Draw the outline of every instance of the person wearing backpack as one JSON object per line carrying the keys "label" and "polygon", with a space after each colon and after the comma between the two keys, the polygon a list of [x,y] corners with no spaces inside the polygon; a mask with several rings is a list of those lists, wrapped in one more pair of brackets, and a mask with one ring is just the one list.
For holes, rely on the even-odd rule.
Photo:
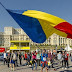
{"label": "person wearing backpack", "polygon": [[14,71],[15,69],[15,65],[16,55],[12,50],[10,61],[10,69]]}

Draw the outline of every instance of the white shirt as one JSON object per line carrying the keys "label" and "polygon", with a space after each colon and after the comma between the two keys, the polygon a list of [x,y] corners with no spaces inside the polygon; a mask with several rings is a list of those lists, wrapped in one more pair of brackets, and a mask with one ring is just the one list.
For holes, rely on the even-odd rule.
{"label": "white shirt", "polygon": [[4,53],[4,58],[6,58],[6,53]]}
{"label": "white shirt", "polygon": [[62,57],[62,54],[58,54],[58,59],[59,61]]}

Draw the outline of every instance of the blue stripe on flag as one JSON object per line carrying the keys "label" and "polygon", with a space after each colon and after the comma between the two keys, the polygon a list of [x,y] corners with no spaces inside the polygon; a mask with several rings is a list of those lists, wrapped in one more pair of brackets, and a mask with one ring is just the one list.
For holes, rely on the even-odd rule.
{"label": "blue stripe on flag", "polygon": [[[23,29],[33,42],[39,43],[43,43],[46,39],[46,36],[39,22],[36,18],[29,17],[21,14],[18,12],[15,13],[15,12],[8,10],[7,10],[9,13],[14,19],[22,29]],[[24,12],[24,11],[23,10],[23,12]]]}

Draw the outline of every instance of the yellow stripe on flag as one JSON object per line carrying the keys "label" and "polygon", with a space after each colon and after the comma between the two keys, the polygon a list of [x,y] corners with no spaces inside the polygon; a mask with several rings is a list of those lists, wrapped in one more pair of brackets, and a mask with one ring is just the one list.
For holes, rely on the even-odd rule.
{"label": "yellow stripe on flag", "polygon": [[[45,34],[47,38],[53,34],[54,33],[55,33],[61,36],[66,37],[67,37],[67,34],[56,29],[51,26],[49,22],[42,20],[38,19],[42,27]],[[49,23],[49,24],[48,25],[48,23]]]}
{"label": "yellow stripe on flag", "polygon": [[67,22],[65,20],[55,16],[50,14],[39,11],[32,10],[28,10],[26,11],[21,15],[24,15],[35,18],[44,20],[49,22],[52,27],[53,25],[53,27],[62,22]]}

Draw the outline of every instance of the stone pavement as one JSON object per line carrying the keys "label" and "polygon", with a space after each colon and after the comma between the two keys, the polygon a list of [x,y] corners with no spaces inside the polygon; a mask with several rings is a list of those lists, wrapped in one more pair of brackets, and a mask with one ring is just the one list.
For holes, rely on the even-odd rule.
{"label": "stone pavement", "polygon": [[[3,65],[3,62],[0,62],[0,72],[32,72],[32,69],[31,67],[27,66],[20,66],[15,68],[15,71],[10,71],[10,68],[7,67],[7,65]],[[72,72],[72,62],[70,60],[69,62],[69,68],[66,70],[61,68],[61,65],[54,65],[54,67],[58,70],[54,71],[54,70],[55,69],[51,68],[47,71],[49,72],[53,72],[51,71],[55,72]],[[40,68],[39,66],[37,71],[33,71],[34,72],[40,72]],[[45,68],[43,71],[45,72]],[[58,62],[57,61],[57,63],[58,63]]]}

